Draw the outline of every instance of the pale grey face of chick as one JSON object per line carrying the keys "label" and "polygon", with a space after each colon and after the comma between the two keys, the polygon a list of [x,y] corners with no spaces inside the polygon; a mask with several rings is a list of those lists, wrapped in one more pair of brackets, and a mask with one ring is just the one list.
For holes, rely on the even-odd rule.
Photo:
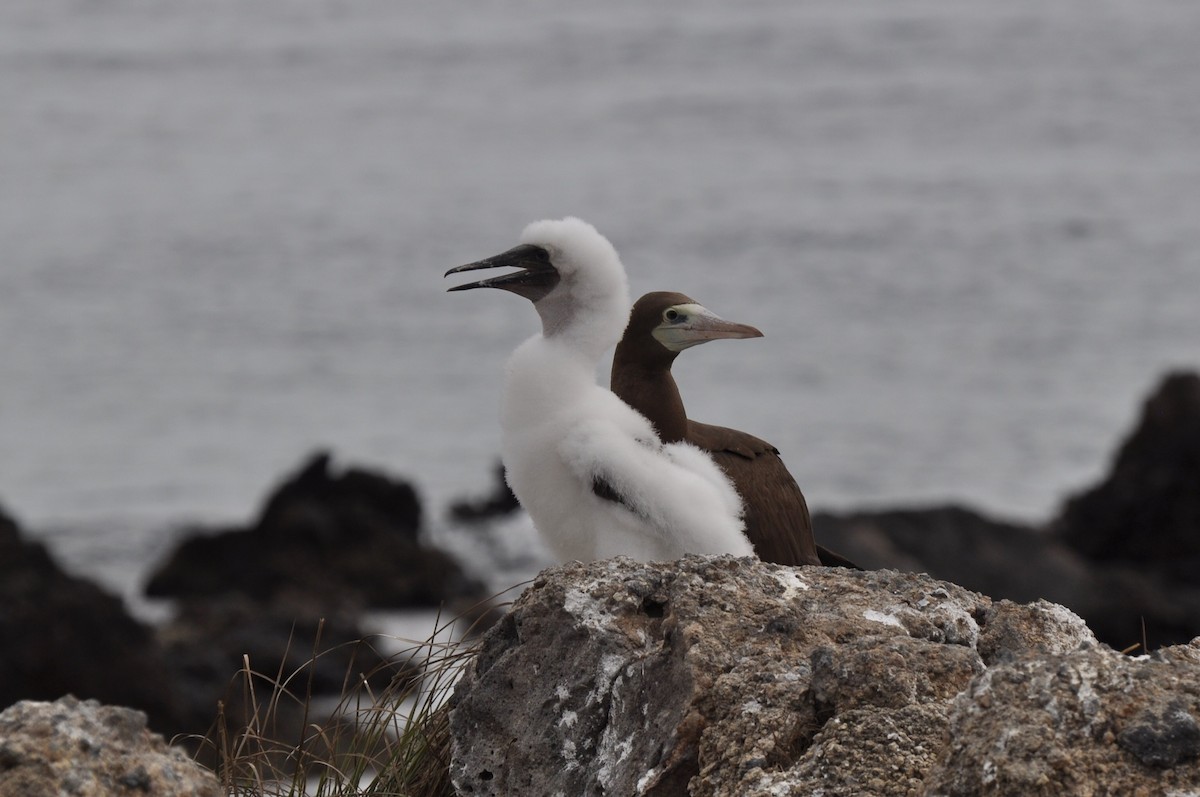
{"label": "pale grey face of chick", "polygon": [[560,275],[552,263],[548,252],[543,247],[527,244],[522,244],[503,253],[472,263],[450,269],[445,276],[462,272],[496,268],[513,268],[517,270],[508,274],[452,287],[448,291],[460,291],[483,287],[503,289],[524,297],[535,303],[551,292],[559,283]]}

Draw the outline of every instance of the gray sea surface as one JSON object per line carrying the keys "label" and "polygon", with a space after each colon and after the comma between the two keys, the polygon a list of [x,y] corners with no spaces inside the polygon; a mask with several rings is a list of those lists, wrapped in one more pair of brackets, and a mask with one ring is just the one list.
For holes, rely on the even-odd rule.
{"label": "gray sea surface", "polygon": [[130,592],[182,523],[246,520],[268,488],[314,447],[415,481],[436,527],[451,496],[487,491],[499,441],[497,402],[504,357],[538,326],[526,302],[498,291],[446,295],[445,269],[511,247],[527,221],[573,214],[593,222],[621,251],[634,291],[683,290],[723,316],[760,326],[763,340],[716,342],[684,354],[675,366],[692,418],[744,428],[777,444],[815,509],[959,500],[1011,518],[1047,519],[1065,494],[1099,477],[1147,391],[1168,367],[1200,368],[1200,5],[1188,0],[818,0],[421,3],[404,0],[5,0],[0,22],[0,502],[74,567]]}

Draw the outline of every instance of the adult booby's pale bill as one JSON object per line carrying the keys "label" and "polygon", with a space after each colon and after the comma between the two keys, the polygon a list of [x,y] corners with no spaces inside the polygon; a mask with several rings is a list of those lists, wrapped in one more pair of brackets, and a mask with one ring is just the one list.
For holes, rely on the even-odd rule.
{"label": "adult booby's pale bill", "polygon": [[688,441],[709,454],[730,478],[744,503],[745,532],[762,560],[786,565],[817,564],[852,566],[847,560],[816,545],[806,499],[773,445],[745,432],[688,420],[681,396],[670,369],[676,356],[685,349],[714,339],[759,337],[763,334],[753,326],[725,321],[684,294],[669,292],[646,293],[633,307],[630,321],[614,355],[610,385],[615,394],[651,421],[663,442]]}
{"label": "adult booby's pale bill", "polygon": [[542,321],[542,331],[521,344],[508,360],[501,411],[502,455],[509,484],[550,548],[561,558],[588,561],[622,554],[641,560],[674,559],[687,552],[753,555],[753,549],[742,531],[740,499],[722,471],[702,451],[683,441],[664,446],[648,421],[595,381],[595,368],[603,353],[618,341],[629,315],[627,278],[615,249],[593,226],[575,218],[535,222],[524,229],[519,246],[485,260],[451,269],[447,274],[502,267],[516,268],[512,273],[450,288],[457,291],[489,286],[513,292],[532,301]]}

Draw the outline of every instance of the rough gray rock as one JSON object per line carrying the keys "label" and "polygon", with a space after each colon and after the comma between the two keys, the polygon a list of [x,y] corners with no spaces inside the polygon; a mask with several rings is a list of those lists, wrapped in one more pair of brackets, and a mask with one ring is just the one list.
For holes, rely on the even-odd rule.
{"label": "rough gray rock", "polygon": [[[988,794],[1030,797],[1069,795],[1123,795],[1200,794],[1200,666],[1186,663],[1187,655],[1172,654],[1170,648],[1156,656],[1132,659],[1105,648],[1012,661],[989,669],[956,699],[950,718],[950,740],[943,758],[926,779],[926,795],[944,797]],[[1188,646],[1200,653],[1200,640]]]}
{"label": "rough gray rock", "polygon": [[[984,771],[969,755],[1001,726],[974,719],[970,706],[1035,669],[1077,661],[1113,674],[1095,682],[1096,707],[1061,713],[1057,726],[1037,718],[1045,749],[1071,748],[1088,733],[1075,723],[1101,712],[1114,718],[1107,768],[1088,769],[1092,758],[1082,758],[1078,779],[1055,794],[1107,794],[1104,778],[1135,778],[1147,792],[1192,778],[1197,667],[1191,653],[1173,649],[1136,672],[1122,670],[1127,693],[1118,707],[1118,670],[1127,660],[1099,644],[1078,617],[1056,604],[1000,602],[924,575],[771,565],[748,559],[688,557],[674,563],[643,564],[621,559],[546,570],[490,633],[452,698],[452,777],[459,793],[477,795],[551,794],[578,795],[924,795],[935,771],[947,794],[1024,794],[1030,791],[950,791],[949,774],[966,765]],[[1140,677],[1159,685],[1158,691],[1128,687]],[[1076,690],[1077,698],[1091,700],[1092,692]]]}
{"label": "rough gray rock", "polygon": [[[932,507],[857,512],[841,515],[817,512],[813,520],[818,539],[867,569],[891,568],[912,572],[923,572],[990,596],[1022,603],[1042,598],[1066,606],[1084,619],[1100,641],[1120,650],[1146,640],[1151,648],[1187,642],[1200,633],[1200,583],[1175,580],[1161,567],[1140,561],[1091,561],[1054,533],[989,517],[959,506]],[[1127,532],[1128,543],[1136,545],[1148,531]],[[1158,499],[1148,494],[1140,500],[1153,504]],[[1178,490],[1174,503],[1180,503],[1184,491]],[[1200,482],[1192,490],[1200,495]]]}
{"label": "rough gray rock", "polygon": [[171,747],[146,728],[146,714],[130,709],[104,706],[93,700],[81,701],[67,695],[53,703],[21,701],[0,713],[0,797],[30,797],[34,795],[75,795],[79,797],[108,797],[112,795],[145,794],[163,797],[217,797],[223,792],[214,775],[189,759],[181,750]]}

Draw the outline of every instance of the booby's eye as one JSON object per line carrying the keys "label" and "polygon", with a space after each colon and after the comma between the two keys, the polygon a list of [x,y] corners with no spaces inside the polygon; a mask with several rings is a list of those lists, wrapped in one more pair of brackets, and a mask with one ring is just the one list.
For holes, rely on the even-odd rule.
{"label": "booby's eye", "polygon": [[669,322],[675,322],[681,319],[681,314],[674,308],[668,308],[663,315],[664,319]]}

